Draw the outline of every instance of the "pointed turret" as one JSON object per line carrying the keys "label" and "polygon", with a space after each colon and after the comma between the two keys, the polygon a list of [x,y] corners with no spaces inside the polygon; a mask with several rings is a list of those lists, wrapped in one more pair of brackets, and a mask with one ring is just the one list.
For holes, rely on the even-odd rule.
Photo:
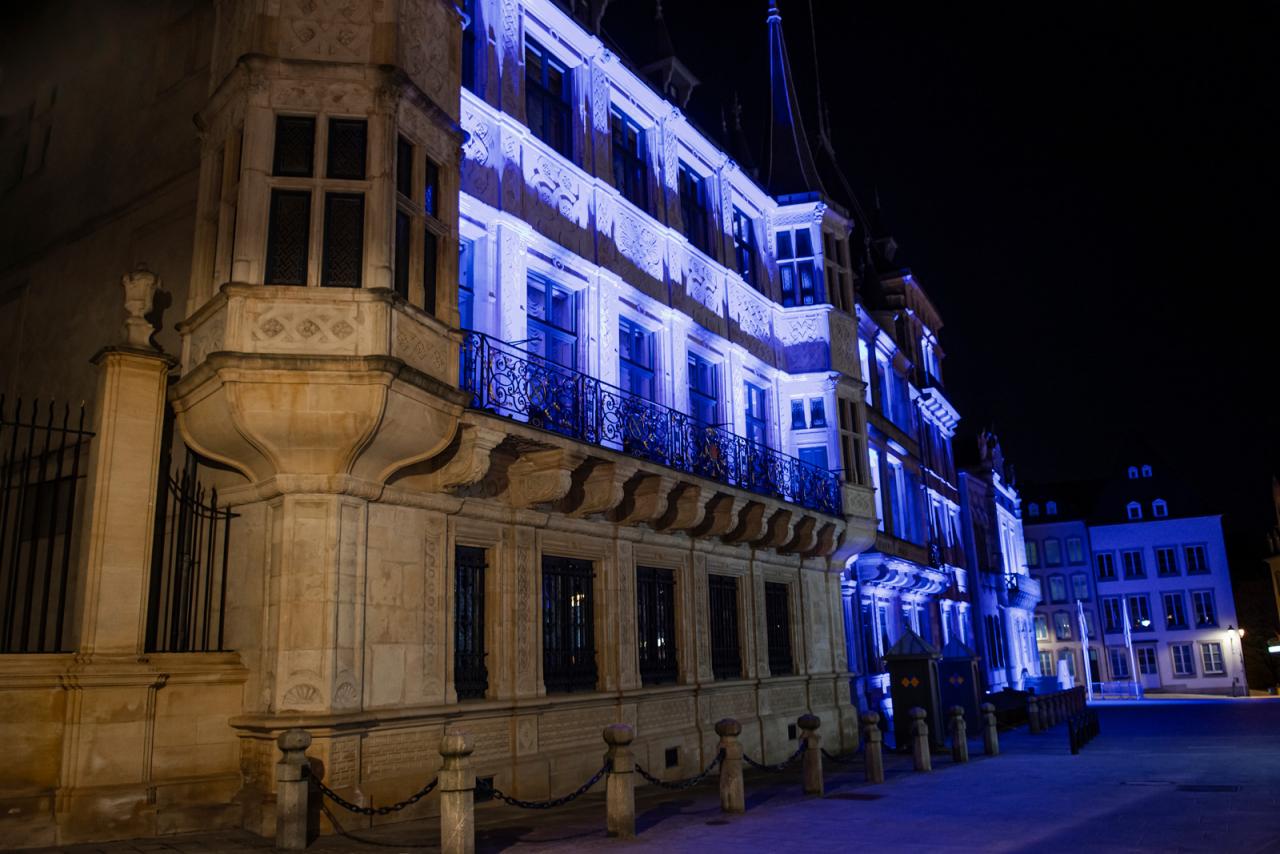
{"label": "pointed turret", "polygon": [[778,196],[809,193],[825,193],[803,123],[796,94],[782,29],[781,17],[776,0],[770,0],[768,18],[770,50],[771,98],[771,117],[765,176],[765,183],[771,193]]}
{"label": "pointed turret", "polygon": [[677,58],[674,44],[664,18],[661,0],[656,0],[651,58],[643,67],[642,71],[663,95],[671,99],[682,109],[686,109],[693,91],[701,81]]}

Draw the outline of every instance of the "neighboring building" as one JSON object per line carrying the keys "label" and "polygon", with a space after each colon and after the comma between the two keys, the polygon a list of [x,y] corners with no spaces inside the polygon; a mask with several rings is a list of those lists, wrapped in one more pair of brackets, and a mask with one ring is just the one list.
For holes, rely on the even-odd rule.
{"label": "neighboring building", "polygon": [[1273,504],[1276,516],[1276,526],[1268,533],[1267,542],[1267,548],[1265,561],[1268,567],[1275,601],[1276,617],[1274,625],[1280,626],[1280,481],[1273,476],[1272,480],[1273,494]]}
{"label": "neighboring building", "polygon": [[[273,831],[275,736],[304,722],[326,784],[361,803],[388,804],[415,790],[436,766],[445,727],[462,724],[476,739],[475,770],[524,799],[568,792],[598,768],[601,727],[620,720],[637,725],[637,758],[671,778],[688,776],[714,756],[717,718],[738,718],[747,752],[773,762],[792,754],[795,717],[814,711],[833,752],[857,743],[841,581],[876,534],[858,339],[872,330],[894,378],[873,381],[888,529],[910,554],[894,566],[893,617],[924,629],[960,555],[948,441],[955,418],[925,366],[939,323],[908,275],[891,278],[863,311],[855,303],[848,214],[817,189],[775,8],[769,16],[774,98],[796,125],[777,126],[763,183],[756,183],[674,106],[697,81],[662,57],[646,65],[660,93],[551,0],[411,0],[343,5],[226,0],[171,21],[165,5],[68,39],[57,15],[30,37],[29,64],[48,40],[77,74],[53,97],[40,89],[25,137],[53,162],[94,141],[93,115],[119,118],[98,84],[150,81],[125,151],[104,156],[114,208],[33,240],[34,256],[5,257],[6,296],[44,336],[6,339],[20,365],[54,363],[76,390],[93,385],[81,361],[116,334],[119,273],[158,252],[180,338],[165,330],[160,343],[181,354],[168,385],[176,432],[233,512],[227,574],[197,595],[206,640],[153,644],[166,601],[141,557],[92,578],[62,654],[11,662],[21,775],[0,833],[49,843],[233,824]],[[42,225],[40,153],[28,145],[14,200]],[[99,38],[128,46],[118,79],[108,50],[86,71],[66,51]],[[154,513],[143,465],[113,499],[149,522]],[[163,395],[166,361],[143,352],[149,372],[129,393]],[[96,180],[82,176],[76,187],[47,186],[69,217]],[[62,393],[51,367],[36,386],[16,371],[5,387]],[[78,138],[58,128],[57,111],[70,103],[86,120]]]}
{"label": "neighboring building", "polygon": [[[1075,603],[1082,565],[1074,560],[1077,538],[1083,539],[1084,553],[1091,558],[1090,592],[1097,607],[1097,627],[1089,626],[1090,638],[1106,648],[1093,681],[1139,681],[1145,691],[1239,694],[1246,690],[1237,620],[1220,515],[1204,513],[1195,497],[1147,454],[1122,467],[1120,476],[1084,491],[1089,508],[1084,535],[1077,515],[1060,516],[1058,491],[1078,492],[1079,485],[1034,490],[1037,523],[1033,524],[1028,500],[1027,549],[1038,554],[1046,596],[1038,612],[1046,617],[1049,640],[1041,643],[1041,651],[1063,657],[1073,646],[1060,641],[1059,622],[1076,637],[1075,668],[1080,668]],[[1131,627],[1132,655],[1124,642],[1124,615],[1127,610]]]}
{"label": "neighboring building", "polygon": [[1019,495],[1006,466],[998,439],[987,431],[977,438],[978,461],[960,473],[964,541],[969,567],[973,605],[974,647],[981,657],[987,691],[1024,688],[1026,678],[1056,672],[1043,666],[1043,660],[1037,653],[1035,608],[1041,597],[1041,583],[1029,574],[1026,561]]}

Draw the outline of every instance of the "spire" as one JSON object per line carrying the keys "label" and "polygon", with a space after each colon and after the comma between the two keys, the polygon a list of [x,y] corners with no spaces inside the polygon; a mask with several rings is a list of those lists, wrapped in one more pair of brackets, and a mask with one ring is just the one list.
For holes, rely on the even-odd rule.
{"label": "spire", "polygon": [[771,118],[765,180],[766,185],[770,192],[776,195],[816,192],[825,194],[805,131],[795,91],[781,23],[781,17],[776,0],[770,0],[768,21],[770,49],[771,99]]}

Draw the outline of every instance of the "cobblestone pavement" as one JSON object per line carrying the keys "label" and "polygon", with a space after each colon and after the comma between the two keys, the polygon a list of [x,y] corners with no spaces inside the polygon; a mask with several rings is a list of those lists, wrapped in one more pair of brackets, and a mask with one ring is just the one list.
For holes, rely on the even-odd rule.
{"label": "cobblestone pavement", "polygon": [[[983,758],[978,742],[971,743],[972,763],[954,766],[948,756],[936,756],[933,774],[914,774],[907,756],[886,755],[888,781],[882,786],[865,785],[860,767],[827,763],[827,795],[809,799],[799,794],[798,771],[747,775],[747,814],[728,818],[720,815],[714,782],[679,794],[645,787],[637,792],[638,839],[629,843],[604,838],[602,793],[593,792],[571,806],[551,811],[527,812],[493,803],[477,808],[478,851],[687,852],[739,851],[804,852],[822,849],[883,849],[895,852],[1141,851],[1280,852],[1280,700],[1242,700],[1159,701],[1099,707],[1102,734],[1075,757],[1069,754],[1064,726],[1037,737],[1021,731],[1002,734],[1002,756]],[[212,854],[272,849],[270,843],[244,832],[224,832],[58,849],[74,854]],[[318,840],[310,850],[328,852],[436,851],[437,823],[424,820],[356,830]]]}

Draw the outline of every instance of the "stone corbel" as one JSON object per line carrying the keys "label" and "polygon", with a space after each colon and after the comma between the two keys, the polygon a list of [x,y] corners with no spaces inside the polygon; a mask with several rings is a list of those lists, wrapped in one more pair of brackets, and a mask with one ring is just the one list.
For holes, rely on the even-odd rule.
{"label": "stone corbel", "polygon": [[702,499],[703,493],[701,487],[688,483],[679,483],[668,497],[667,511],[653,524],[657,530],[690,530],[700,524],[705,512],[705,505]]}
{"label": "stone corbel", "polygon": [[709,537],[724,536],[736,525],[740,512],[747,502],[745,498],[718,492],[706,503],[702,522],[690,532],[696,537]]}
{"label": "stone corbel", "polygon": [[765,508],[762,503],[754,501],[747,501],[740,509],[737,515],[737,523],[733,530],[721,538],[727,543],[734,543],[751,542],[759,538],[764,531],[765,519]]}
{"label": "stone corbel", "polygon": [[791,554],[795,553],[804,554],[812,549],[816,541],[815,533],[816,521],[815,517],[806,515],[800,518],[794,526],[791,538],[778,550],[782,553]]}
{"label": "stone corbel", "polygon": [[516,507],[525,508],[540,504],[559,501],[568,494],[572,485],[572,474],[585,461],[586,453],[561,447],[524,452],[508,469],[509,481],[507,492],[511,504]]}
{"label": "stone corbel", "polygon": [[758,548],[770,548],[779,549],[791,540],[794,528],[797,521],[792,511],[785,509],[778,509],[769,518],[763,535],[751,544]]}
{"label": "stone corbel", "polygon": [[645,523],[652,522],[662,516],[667,509],[669,495],[676,482],[676,477],[645,472],[639,472],[625,484],[623,501],[609,515],[610,520],[622,524]]}
{"label": "stone corbel", "polygon": [[623,461],[589,460],[572,473],[572,485],[570,491],[557,505],[557,509],[574,517],[582,517],[592,514],[610,511],[622,503],[624,496],[624,486],[637,470],[639,465]]}
{"label": "stone corbel", "polygon": [[471,424],[463,424],[453,443],[440,455],[430,460],[412,467],[394,479],[396,486],[428,492],[444,492],[469,486],[481,481],[489,471],[491,463],[491,453],[507,436],[503,432]]}
{"label": "stone corbel", "polygon": [[836,523],[826,523],[816,533],[814,545],[806,553],[806,557],[825,557],[831,554],[835,547],[843,526],[838,530]]}

